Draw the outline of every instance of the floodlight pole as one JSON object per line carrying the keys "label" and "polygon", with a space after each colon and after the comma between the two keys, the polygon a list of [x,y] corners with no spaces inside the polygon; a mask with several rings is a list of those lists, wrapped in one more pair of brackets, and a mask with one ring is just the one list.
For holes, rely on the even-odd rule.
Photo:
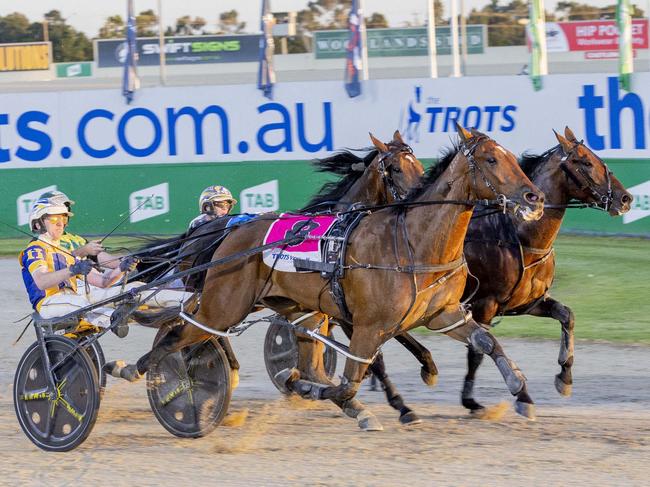
{"label": "floodlight pole", "polygon": [[159,39],[159,56],[160,78],[161,85],[166,85],[166,66],[165,43],[163,24],[162,5],[162,0],[157,0],[158,16],[158,25],[159,31],[158,35]]}

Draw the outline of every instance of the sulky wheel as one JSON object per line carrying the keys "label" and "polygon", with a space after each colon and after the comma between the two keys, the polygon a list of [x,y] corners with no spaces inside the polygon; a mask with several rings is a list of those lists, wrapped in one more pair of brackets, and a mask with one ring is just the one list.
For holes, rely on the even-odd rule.
{"label": "sulky wheel", "polygon": [[[294,332],[290,327],[272,323],[267,330],[264,343],[264,358],[267,371],[271,380],[277,389],[284,394],[291,394],[285,385],[276,379],[276,374],[282,370],[288,368],[296,368],[298,365],[298,349],[297,340]],[[325,372],[329,378],[334,377],[337,363],[337,355],[336,351],[326,345],[323,358],[324,362]],[[331,330],[329,336],[332,337]]]}
{"label": "sulky wheel", "polygon": [[172,434],[179,437],[192,438],[205,436],[220,424],[228,410],[231,397],[231,379],[229,362],[225,353],[216,339],[212,338],[201,343],[184,348],[179,352],[168,354],[157,364],[152,365],[147,373],[147,391],[151,407],[156,417],[163,427]]}
{"label": "sulky wheel", "polygon": [[90,358],[98,375],[99,383],[100,399],[102,398],[105,390],[107,379],[107,374],[104,368],[106,362],[102,347],[98,341],[95,341],[84,349]]}
{"label": "sulky wheel", "polygon": [[[18,420],[27,437],[39,448],[49,451],[69,451],[83,443],[90,433],[96,421],[100,401],[98,380],[94,365],[86,352],[81,349],[75,351],[58,367],[52,373],[53,384],[49,382],[49,374],[43,359],[40,344],[36,342],[27,349],[20,361],[14,379],[14,405]],[[60,336],[51,336],[44,339],[51,368],[60,361],[77,346],[73,340]]]}

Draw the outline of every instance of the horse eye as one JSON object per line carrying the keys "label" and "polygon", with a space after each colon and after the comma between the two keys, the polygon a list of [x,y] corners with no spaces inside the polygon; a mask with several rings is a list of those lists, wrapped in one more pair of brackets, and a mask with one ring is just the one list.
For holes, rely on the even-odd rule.
{"label": "horse eye", "polygon": [[397,173],[401,173],[402,171],[402,169],[398,167],[394,167],[393,170],[393,172]]}
{"label": "horse eye", "polygon": [[497,162],[495,158],[493,157],[489,157],[487,160],[488,163],[492,165],[495,165]]}
{"label": "horse eye", "polygon": [[580,159],[580,163],[585,166],[590,167],[592,166],[592,163],[588,160],[584,159]]}

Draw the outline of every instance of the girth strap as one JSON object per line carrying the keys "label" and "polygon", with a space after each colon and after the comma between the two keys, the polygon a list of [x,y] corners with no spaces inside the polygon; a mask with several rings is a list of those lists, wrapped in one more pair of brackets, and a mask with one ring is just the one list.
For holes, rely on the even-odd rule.
{"label": "girth strap", "polygon": [[453,261],[443,264],[427,264],[405,265],[406,266],[398,265],[393,266],[385,265],[365,264],[357,263],[344,266],[345,269],[370,269],[383,270],[413,274],[420,273],[434,273],[451,271],[463,265],[465,262],[464,255]]}

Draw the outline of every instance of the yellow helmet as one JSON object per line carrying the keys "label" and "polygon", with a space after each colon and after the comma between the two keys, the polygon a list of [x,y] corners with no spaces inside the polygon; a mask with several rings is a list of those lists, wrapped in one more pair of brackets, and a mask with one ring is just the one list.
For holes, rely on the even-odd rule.
{"label": "yellow helmet", "polygon": [[30,231],[38,233],[44,231],[44,226],[42,222],[42,218],[48,215],[66,215],[71,216],[73,215],[65,204],[55,204],[51,202],[49,198],[39,198],[33,205],[30,211],[29,217]]}
{"label": "yellow helmet", "polygon": [[230,191],[223,186],[213,185],[204,189],[201,194],[199,200],[199,211],[202,213],[206,213],[212,209],[211,203],[221,201],[229,201],[233,207],[237,202],[233,197]]}

